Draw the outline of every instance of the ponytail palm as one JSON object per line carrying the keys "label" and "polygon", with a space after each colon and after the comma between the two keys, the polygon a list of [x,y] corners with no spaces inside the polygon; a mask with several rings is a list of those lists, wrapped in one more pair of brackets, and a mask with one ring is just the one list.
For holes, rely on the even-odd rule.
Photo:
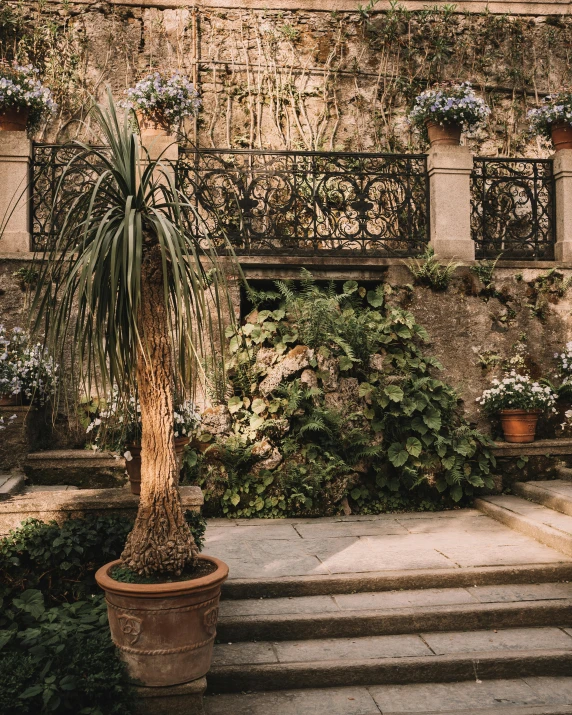
{"label": "ponytail palm", "polygon": [[193,208],[177,190],[171,171],[161,160],[152,160],[141,147],[127,120],[119,121],[110,95],[109,108],[93,107],[93,115],[107,143],[106,150],[97,150],[77,142],[78,152],[66,168],[56,194],[60,194],[66,173],[85,163],[83,192],[63,204],[57,197],[53,208],[59,227],[55,240],[41,263],[35,303],[37,329],[43,328],[53,351],[72,345],[73,362],[90,388],[94,383],[104,394],[115,387],[126,402],[137,390],[141,409],[142,442],[141,491],[138,515],[122,556],[125,565],[141,574],[164,573],[180,574],[186,566],[191,566],[198,552],[182,513],[178,484],[178,468],[174,446],[173,399],[175,381],[186,382],[201,350],[204,336],[216,336],[222,341],[220,322],[219,293],[227,297],[215,254],[205,237],[198,239],[188,228]]}

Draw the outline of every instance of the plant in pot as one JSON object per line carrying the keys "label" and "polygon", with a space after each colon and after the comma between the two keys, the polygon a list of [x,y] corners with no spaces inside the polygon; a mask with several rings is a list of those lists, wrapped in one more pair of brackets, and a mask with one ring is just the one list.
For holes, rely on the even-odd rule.
{"label": "plant in pot", "polygon": [[58,381],[59,366],[40,343],[32,344],[28,333],[21,328],[16,327],[9,331],[0,323],[0,405],[20,405],[25,404],[44,405],[55,393]]}
{"label": "plant in pot", "polygon": [[500,380],[495,378],[492,382],[492,387],[484,391],[477,401],[488,414],[499,414],[506,442],[516,443],[529,443],[534,441],[537,422],[540,414],[548,410],[556,411],[554,406],[557,398],[551,387],[542,385],[538,382],[533,382],[530,377],[511,370]]}
{"label": "plant in pot", "polygon": [[[92,414],[92,419],[85,429],[92,441],[90,446],[96,450],[110,450],[125,455],[126,467],[132,493],[139,496],[141,487],[141,408],[135,397],[131,397],[126,406],[119,398],[116,390],[109,400],[98,400],[97,407]],[[174,407],[174,425],[175,451],[179,464],[181,464],[184,448],[188,445],[193,431],[200,422],[200,416],[191,400],[186,400]]]}
{"label": "plant in pot", "polygon": [[459,145],[462,132],[474,129],[483,123],[490,113],[490,109],[483,99],[477,96],[473,90],[470,83],[466,82],[461,84],[442,84],[426,90],[416,97],[413,107],[408,117],[409,123],[420,131],[424,139],[429,140],[431,146]]}
{"label": "plant in pot", "polygon": [[24,131],[28,129],[33,129],[47,116],[55,112],[57,107],[52,98],[51,91],[40,82],[38,78],[39,71],[31,65],[23,66],[16,64],[0,63],[0,131]]}
{"label": "plant in pot", "polygon": [[546,96],[541,107],[530,110],[528,116],[531,132],[544,136],[552,140],[555,151],[568,150],[572,149],[572,91],[567,91]]}
{"label": "plant in pot", "polygon": [[137,117],[139,129],[143,135],[156,136],[173,132],[186,117],[196,115],[201,104],[198,93],[191,82],[183,75],[176,73],[168,78],[157,72],[142,78],[135,86],[126,91],[127,99],[121,103],[124,108],[134,111]]}
{"label": "plant in pot", "polygon": [[[215,637],[220,589],[229,568],[215,557],[200,555],[183,515],[179,490],[179,467],[175,453],[174,384],[193,384],[203,347],[216,349],[219,335],[222,343],[224,331],[218,323],[223,309],[232,311],[231,297],[208,235],[186,230],[195,215],[193,205],[178,191],[171,171],[158,159],[152,159],[133,132],[129,115],[120,120],[109,90],[107,108],[95,104],[90,111],[107,147],[102,151],[79,143],[58,184],[61,189],[67,171],[77,171],[88,162],[81,193],[66,203],[61,227],[39,263],[37,288],[31,310],[35,311],[34,329],[44,328],[49,344],[67,355],[84,384],[83,393],[109,395],[113,386],[126,407],[134,394],[139,398],[141,422],[141,492],[136,519],[120,559],[103,566],[95,577],[106,594],[111,634],[128,666],[132,678],[147,686],[170,686],[198,679],[208,671]],[[59,206],[59,194],[53,200]]]}

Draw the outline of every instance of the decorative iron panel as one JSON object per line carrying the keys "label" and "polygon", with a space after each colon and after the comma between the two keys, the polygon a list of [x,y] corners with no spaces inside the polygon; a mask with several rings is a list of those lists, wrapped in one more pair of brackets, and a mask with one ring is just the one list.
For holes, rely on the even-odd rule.
{"label": "decorative iron panel", "polygon": [[554,182],[551,159],[475,158],[471,182],[471,222],[472,236],[476,243],[476,258],[492,258],[500,255],[504,258],[535,260],[554,260],[555,229],[554,206]]}
{"label": "decorative iron panel", "polygon": [[[64,145],[34,144],[32,158],[32,188],[31,219],[33,243],[33,250],[44,250],[48,248],[52,237],[60,226],[66,210],[78,194],[84,190],[85,183],[90,171],[89,157],[78,158],[70,165],[60,188],[60,181],[65,168],[73,158],[83,151],[80,147]],[[59,190],[59,199],[57,205],[52,212],[55,196]]]}
{"label": "decorative iron panel", "polygon": [[270,255],[330,255],[407,256],[422,253],[428,241],[428,182],[425,157],[421,155],[396,155],[344,153],[204,150],[180,154],[178,176],[181,189],[193,201],[198,219],[193,228],[205,230],[220,251],[228,240],[237,254]]}

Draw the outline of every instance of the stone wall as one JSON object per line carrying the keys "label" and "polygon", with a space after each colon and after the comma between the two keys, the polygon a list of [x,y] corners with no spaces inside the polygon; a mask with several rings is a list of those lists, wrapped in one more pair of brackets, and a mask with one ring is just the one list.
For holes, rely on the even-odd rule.
{"label": "stone wall", "polygon": [[562,14],[562,3],[518,4],[517,11],[530,14],[506,16],[483,11],[482,3],[466,3],[455,12],[448,6],[424,11],[415,2],[388,10],[385,3],[368,3],[360,13],[355,2],[328,4],[328,12],[320,2],[218,2],[203,3],[196,11],[187,3],[165,1],[96,3],[37,3],[27,0],[5,3],[0,19],[0,55],[38,63],[62,110],[37,136],[59,141],[78,134],[95,141],[86,112],[90,93],[101,98],[108,83],[118,99],[137,77],[153,69],[164,71],[182,70],[197,81],[204,103],[197,125],[184,127],[189,143],[198,139],[202,146],[293,149],[410,151],[424,148],[419,136],[410,132],[405,120],[406,110],[416,93],[430,82],[441,80],[472,81],[486,96],[494,111],[487,127],[466,140],[480,154],[548,155],[548,144],[527,134],[525,114],[544,94],[570,85],[572,77],[569,50],[572,34],[572,18]]}

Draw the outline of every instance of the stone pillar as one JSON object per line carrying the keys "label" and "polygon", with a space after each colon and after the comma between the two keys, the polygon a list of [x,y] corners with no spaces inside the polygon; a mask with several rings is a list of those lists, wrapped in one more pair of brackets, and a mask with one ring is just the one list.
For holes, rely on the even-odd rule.
{"label": "stone pillar", "polygon": [[26,253],[31,251],[30,212],[31,187],[30,176],[30,167],[32,148],[32,144],[25,131],[0,131],[0,253]]}
{"label": "stone pillar", "polygon": [[555,256],[556,261],[572,262],[572,150],[566,149],[555,153],[553,157],[553,170],[555,182],[555,229],[556,233]]}
{"label": "stone pillar", "polygon": [[144,130],[141,136],[141,144],[147,151],[151,160],[155,160],[159,159],[166,164],[176,162],[178,158],[178,143],[175,135],[156,134],[146,133]]}
{"label": "stone pillar", "polygon": [[473,158],[467,146],[441,146],[431,148],[428,155],[428,169],[430,189],[430,243],[438,258],[471,261],[475,259],[475,244],[471,237],[470,220],[471,205],[470,196],[470,177],[473,167]]}

